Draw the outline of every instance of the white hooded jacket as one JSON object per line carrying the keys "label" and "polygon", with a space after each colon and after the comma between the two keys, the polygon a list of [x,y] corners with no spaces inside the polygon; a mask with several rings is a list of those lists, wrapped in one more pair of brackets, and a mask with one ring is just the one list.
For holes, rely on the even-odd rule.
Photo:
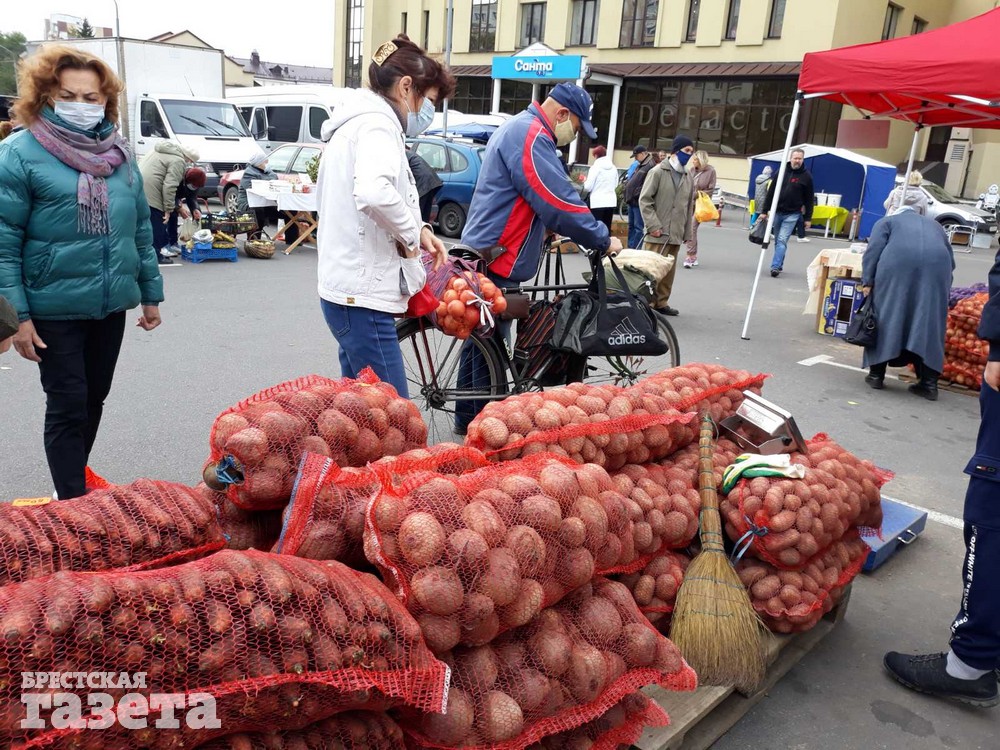
{"label": "white hooded jacket", "polygon": [[610,155],[606,155],[595,160],[589,171],[584,187],[589,193],[589,203],[591,208],[607,208],[617,206],[618,202],[616,191],[619,175]]}
{"label": "white hooded jacket", "polygon": [[419,258],[401,258],[397,249],[397,241],[407,249],[418,245],[422,227],[416,186],[406,158],[404,134],[396,113],[382,97],[368,90],[348,91],[322,127],[322,139],[327,142],[321,161],[317,182],[317,199],[320,221],[318,248],[318,291],[321,298],[337,304],[361,307],[391,313],[405,313],[409,298],[423,287],[427,276]]}

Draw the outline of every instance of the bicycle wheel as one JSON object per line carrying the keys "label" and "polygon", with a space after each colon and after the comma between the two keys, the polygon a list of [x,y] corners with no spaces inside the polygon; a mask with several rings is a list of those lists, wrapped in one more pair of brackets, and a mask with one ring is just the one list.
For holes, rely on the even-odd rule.
{"label": "bicycle wheel", "polygon": [[[401,348],[411,399],[420,410],[427,424],[429,444],[448,441],[462,442],[454,431],[458,410],[467,421],[483,403],[501,398],[507,391],[507,379],[491,343],[475,337],[464,342],[446,334],[422,318],[418,319],[404,319],[397,324],[397,337]],[[474,352],[479,365],[471,372],[460,372],[464,349],[466,359]],[[460,380],[467,380],[471,382],[460,384]]]}
{"label": "bicycle wheel", "polygon": [[654,312],[657,323],[659,338],[668,345],[668,351],[662,355],[653,357],[635,356],[603,358],[599,357],[579,358],[571,374],[573,379],[595,384],[610,384],[624,386],[632,385],[642,378],[680,365],[679,343],[675,331],[666,317]]}

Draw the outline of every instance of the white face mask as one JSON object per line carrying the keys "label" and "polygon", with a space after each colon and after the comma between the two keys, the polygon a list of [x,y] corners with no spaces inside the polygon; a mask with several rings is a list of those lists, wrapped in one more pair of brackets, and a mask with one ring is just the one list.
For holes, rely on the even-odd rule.
{"label": "white face mask", "polygon": [[[432,123],[435,111],[435,106],[429,97],[425,97],[418,113],[408,112],[406,135],[410,137],[416,137],[425,131]],[[409,106],[407,102],[408,110]]]}
{"label": "white face mask", "polygon": [[56,101],[53,108],[56,115],[67,123],[84,130],[93,130],[105,119],[105,109],[103,105],[80,102],[68,102]]}
{"label": "white face mask", "polygon": [[567,118],[566,120],[556,124],[554,130],[557,146],[562,147],[571,143],[576,137],[576,132],[573,127],[571,119]]}

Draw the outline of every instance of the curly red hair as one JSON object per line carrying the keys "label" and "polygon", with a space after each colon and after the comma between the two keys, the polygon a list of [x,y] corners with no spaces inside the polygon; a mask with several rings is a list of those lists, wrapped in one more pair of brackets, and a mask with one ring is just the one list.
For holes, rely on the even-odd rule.
{"label": "curly red hair", "polygon": [[66,45],[46,45],[22,61],[18,68],[18,79],[19,97],[14,106],[14,111],[21,123],[27,126],[35,122],[59,85],[60,76],[64,70],[91,70],[99,77],[101,94],[107,98],[106,117],[112,122],[117,122],[119,117],[119,96],[124,89],[121,81],[111,68],[102,60],[90,54]]}

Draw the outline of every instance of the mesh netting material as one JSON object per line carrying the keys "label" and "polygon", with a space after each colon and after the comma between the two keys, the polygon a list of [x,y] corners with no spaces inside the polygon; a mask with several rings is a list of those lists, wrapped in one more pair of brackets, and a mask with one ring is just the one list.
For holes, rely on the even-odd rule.
{"label": "mesh netting material", "polygon": [[[0,656],[8,674],[32,671],[146,673],[146,689],[139,693],[207,694],[216,698],[222,730],[161,729],[125,731],[120,725],[100,732],[84,729],[19,730],[25,711],[19,678],[0,683],[0,738],[23,737],[27,747],[70,748],[96,735],[104,748],[188,748],[222,734],[306,726],[341,710],[387,706],[384,696],[429,711],[442,710],[449,669],[430,654],[412,617],[377,579],[331,561],[318,562],[259,552],[222,551],[210,557],[168,569],[135,573],[63,573],[0,589]],[[108,690],[116,703],[127,690]],[[86,689],[77,692],[86,706]]]}
{"label": "mesh netting material", "polygon": [[22,507],[6,503],[0,504],[0,554],[4,563],[0,570],[0,586],[35,579],[59,571],[101,571],[115,569],[135,570],[153,568],[203,556],[223,548],[226,543],[214,506],[194,489],[178,484],[143,479],[131,484],[96,490],[76,499]]}
{"label": "mesh netting material", "polygon": [[[439,654],[459,644],[474,646],[490,642],[497,634],[528,622],[533,617],[597,575],[640,568],[664,547],[665,541],[689,537],[698,522],[690,508],[675,530],[670,524],[672,511],[662,512],[651,498],[646,508],[618,490],[614,479],[597,464],[578,465],[562,457],[539,455],[513,462],[497,464],[456,477],[441,475],[395,484],[384,480],[382,491],[366,508],[365,553],[421,624],[431,650]],[[662,509],[671,496],[660,497]]]}
{"label": "mesh netting material", "polygon": [[440,269],[434,270],[434,257],[425,254],[423,261],[427,274],[427,286],[439,303],[429,317],[433,323],[448,335],[453,335],[465,340],[474,332],[483,337],[492,335],[496,318],[506,310],[506,301],[496,285],[477,270],[476,264],[453,256],[448,257]]}
{"label": "mesh netting material", "polygon": [[639,572],[621,576],[617,579],[630,590],[639,609],[651,623],[659,623],[667,614],[672,613],[678,590],[691,559],[685,554],[668,550],[658,555]]}
{"label": "mesh netting material", "polygon": [[249,398],[220,414],[213,425],[210,438],[211,454],[207,469],[228,456],[235,460],[243,479],[227,488],[230,501],[244,510],[267,510],[283,508],[289,501],[302,452],[310,452],[329,457],[339,466],[363,466],[372,461],[426,445],[427,428],[416,406],[408,400],[400,397],[391,385],[379,380],[367,367],[356,380],[344,379],[336,381],[314,375],[276,385]]}
{"label": "mesh netting material", "polygon": [[340,468],[331,459],[313,454],[306,454],[302,460],[291,501],[284,513],[281,534],[272,551],[313,559],[335,559],[349,565],[357,565],[366,563],[363,547],[364,514],[366,506],[382,488],[380,476],[395,484],[427,472],[454,475],[489,465],[488,459],[479,451],[452,443],[440,443],[425,449],[414,449],[398,456],[384,458],[364,468]]}
{"label": "mesh netting material", "polygon": [[499,461],[546,452],[566,456],[578,463],[595,463],[611,471],[630,463],[639,465],[661,459],[696,441],[698,432],[693,416],[707,410],[717,421],[732,414],[742,401],[742,391],[749,389],[759,393],[765,376],[729,370],[720,366],[697,364],[665,371],[626,388],[612,385],[592,385],[577,383],[547,390],[543,393],[526,393],[488,404],[469,426],[466,444],[487,451]]}
{"label": "mesh netting material", "polygon": [[809,454],[791,454],[791,461],[807,467],[805,479],[765,478],[744,479],[719,503],[727,534],[735,542],[754,527],[761,531],[753,540],[747,553],[785,570],[799,570],[811,558],[844,536],[851,527],[861,527],[866,535],[878,535],[882,520],[880,489],[893,475],[855,456],[821,433],[808,442]]}
{"label": "mesh netting material", "polygon": [[953,309],[948,312],[945,345],[945,361],[942,375],[946,379],[976,389],[980,388],[982,383],[982,372],[988,360],[989,352],[989,342],[980,339],[977,332],[984,306],[988,300],[988,294],[975,294],[958,302]]}
{"label": "mesh netting material", "polygon": [[242,733],[220,738],[198,746],[197,750],[399,750],[405,745],[402,731],[388,714],[368,711],[354,711],[340,714],[298,730],[279,730],[256,733]]}
{"label": "mesh netting material", "polygon": [[624,698],[604,715],[577,728],[546,737],[539,742],[530,746],[528,750],[627,750],[642,735],[644,728],[668,726],[670,722],[666,712],[656,703],[642,693],[634,693]]}
{"label": "mesh netting material", "polygon": [[282,514],[281,510],[261,511],[246,511],[232,504],[225,492],[217,492],[210,489],[203,483],[199,483],[194,489],[215,506],[219,524],[227,541],[226,548],[240,551],[254,549],[265,551],[270,550],[280,536],[282,521]]}
{"label": "mesh netting material", "polygon": [[829,612],[839,599],[843,589],[858,575],[871,549],[859,537],[857,529],[851,529],[846,536],[806,563],[800,571],[780,570],[765,562],[743,559],[737,565],[738,574],[749,591],[755,609],[770,629],[779,633],[803,632],[815,626],[825,613]]}
{"label": "mesh netting material", "polygon": [[479,648],[458,648],[444,658],[453,668],[447,711],[442,715],[421,714],[401,708],[399,725],[422,746],[438,748],[489,748],[493,750],[518,750],[551,735],[577,728],[608,712],[625,697],[645,685],[658,684],[670,690],[695,690],[698,679],[674,645],[640,614],[628,590],[619,583],[597,578],[528,623]]}

